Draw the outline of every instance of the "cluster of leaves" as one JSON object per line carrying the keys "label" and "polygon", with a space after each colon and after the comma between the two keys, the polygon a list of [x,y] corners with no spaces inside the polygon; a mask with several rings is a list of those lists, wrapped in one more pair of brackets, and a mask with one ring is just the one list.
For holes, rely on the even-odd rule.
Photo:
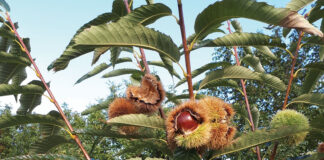
{"label": "cluster of leaves", "polygon": [[[225,0],[215,2],[202,11],[196,18],[194,29],[195,33],[187,38],[190,51],[205,47],[223,47],[218,50],[217,59],[223,60],[205,64],[191,73],[193,78],[210,71],[202,80],[198,80],[193,88],[202,95],[219,96],[233,103],[239,116],[236,120],[239,133],[233,143],[221,150],[209,151],[202,155],[204,159],[213,159],[217,157],[244,157],[255,158],[246,150],[258,145],[267,149],[266,156],[270,150],[270,143],[291,135],[307,131],[318,134],[307,141],[312,143],[308,151],[314,151],[314,144],[322,139],[323,125],[318,121],[323,121],[323,117],[320,113],[320,107],[324,106],[323,86],[321,77],[324,71],[323,62],[324,54],[322,38],[324,34],[310,23],[321,20],[321,29],[324,30],[323,13],[321,9],[324,4],[320,1],[315,2],[308,21],[296,12],[309,4],[313,0],[293,0],[284,8],[276,8],[265,3],[256,2],[252,0]],[[161,60],[148,62],[148,65],[155,65],[167,69],[171,75],[180,79],[176,87],[186,82],[173,68],[173,64],[179,65],[179,61],[183,54],[183,47],[175,44],[170,37],[146,26],[163,17],[172,15],[171,9],[163,4],[147,1],[148,4],[134,9],[128,14],[123,0],[114,0],[112,12],[104,13],[82,26],[75,34],[62,55],[47,68],[57,71],[65,69],[71,60],[88,53],[93,52],[92,64],[96,63],[102,54],[110,53],[110,63],[104,63],[100,64],[80,78],[77,83],[96,75],[110,67],[133,61],[139,57],[135,47],[139,47],[155,51],[159,54]],[[79,117],[69,117],[75,127],[81,129],[76,131],[84,141],[86,148],[92,156],[100,158],[112,158],[110,154],[104,155],[107,149],[121,153],[118,158],[145,157],[151,157],[181,159],[200,159],[199,155],[193,150],[177,149],[173,152],[168,149],[165,139],[165,129],[164,120],[156,115],[149,116],[140,114],[122,116],[111,119],[106,123],[102,122],[107,118],[102,110],[106,108],[115,96],[111,97],[81,113],[88,116],[85,122]],[[0,79],[4,79],[0,86],[0,96],[21,94],[20,99],[21,104],[29,102],[34,105],[22,105],[15,116],[8,116],[0,119],[0,129],[22,124],[39,123],[41,141],[35,143],[29,153],[41,156],[55,146],[72,142],[67,133],[62,131],[63,124],[56,112],[51,112],[47,115],[35,115],[30,112],[41,102],[30,99],[41,95],[44,91],[40,84],[34,81],[27,85],[21,86],[21,77],[18,84],[14,79],[14,75],[20,75],[18,71],[7,73],[8,69],[17,68],[12,66],[2,70],[1,67],[10,65],[24,67],[30,65],[29,60],[20,53],[19,46],[15,42],[15,36],[4,26],[1,32],[1,46],[5,39],[7,46],[1,54]],[[269,130],[269,119],[278,109],[282,102],[288,82],[287,78],[289,74],[288,55],[296,50],[296,39],[292,39],[289,45],[279,33],[271,36],[260,33],[244,33],[237,21],[231,21],[236,32],[213,39],[205,39],[209,34],[216,32],[224,32],[219,28],[224,21],[240,17],[259,21],[272,25],[284,27],[283,34],[287,35],[292,27],[312,35],[307,35],[302,39],[303,46],[301,55],[311,58],[303,62],[301,56],[298,61],[303,76],[298,77],[297,85],[293,85],[289,106],[299,109],[308,105],[299,105],[304,103],[313,105],[311,110],[302,110],[308,116],[317,117],[310,120],[311,128],[303,128],[299,126],[287,126],[282,128]],[[250,124],[245,121],[248,117],[243,104],[244,100],[238,83],[239,79],[245,79],[248,86],[247,91],[255,95],[251,100],[253,116],[257,129],[254,133],[248,130]],[[130,73],[133,82],[139,82],[145,71],[131,68],[115,69],[102,76],[106,78]],[[241,46],[240,54],[242,65],[236,66],[229,55],[223,54],[231,51],[225,47]],[[123,125],[140,127],[137,133],[127,135],[119,132],[118,128]],[[178,95],[168,92],[168,101],[178,104],[183,100],[188,99],[188,94]],[[122,51],[133,53],[134,57],[119,58]],[[116,138],[131,139],[131,141],[116,141]],[[143,68],[144,63],[142,58],[137,64]],[[67,151],[66,145],[56,150]],[[76,157],[80,156],[80,151],[75,150]],[[91,117],[94,112],[99,114]],[[16,46],[15,52],[10,52]],[[113,150],[116,146],[122,148]],[[285,148],[280,150],[284,153]],[[35,88],[39,89],[30,91]]]}

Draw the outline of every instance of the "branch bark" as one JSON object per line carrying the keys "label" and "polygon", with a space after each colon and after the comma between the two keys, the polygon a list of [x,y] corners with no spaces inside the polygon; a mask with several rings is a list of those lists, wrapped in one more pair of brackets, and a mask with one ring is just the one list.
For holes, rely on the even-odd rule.
{"label": "branch bark", "polygon": [[[242,87],[244,95],[245,102],[247,111],[248,112],[249,120],[251,125],[251,129],[254,133],[255,129],[255,128],[252,115],[251,113],[250,106],[247,95],[246,90],[245,84],[243,79],[240,79],[240,80]],[[240,62],[237,51],[237,46],[233,46],[234,51],[235,55],[236,63],[237,66],[240,66]],[[262,160],[261,159],[260,149],[259,146],[256,146],[256,151],[258,159],[258,160]],[[227,21],[228,27],[229,28],[227,28],[230,34],[232,33],[231,28],[230,29],[231,25],[229,20]]]}
{"label": "branch bark", "polygon": [[6,18],[9,22],[16,36],[23,47],[24,50],[32,64],[34,68],[38,78],[41,80],[47,91],[51,99],[51,101],[56,107],[70,131],[73,135],[71,136],[75,141],[78,145],[79,147],[82,151],[84,155],[87,160],[90,160],[90,157],[87,152],[84,148],[79,138],[75,133],[73,128],[61,108],[54,96],[44,79],[36,64],[31,56],[31,55],[26,46],[19,35],[7,11],[6,16],[7,16]]}
{"label": "branch bark", "polygon": [[185,54],[186,70],[187,70],[186,77],[188,85],[189,95],[190,99],[192,100],[196,99],[194,97],[193,91],[192,80],[191,70],[190,57],[190,52],[187,45],[186,35],[185,30],[184,19],[182,5],[181,0],[178,0],[178,4],[179,18],[179,22],[182,38],[183,46]]}

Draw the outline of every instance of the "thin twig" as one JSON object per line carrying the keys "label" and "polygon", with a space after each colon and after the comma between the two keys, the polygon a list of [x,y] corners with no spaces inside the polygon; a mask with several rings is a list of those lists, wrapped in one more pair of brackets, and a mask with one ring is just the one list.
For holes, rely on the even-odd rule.
{"label": "thin twig", "polygon": [[186,69],[187,69],[186,77],[188,85],[189,95],[190,99],[193,100],[195,99],[193,91],[192,80],[191,70],[190,57],[190,52],[188,48],[187,43],[185,29],[183,13],[182,5],[181,0],[176,1],[178,2],[179,19],[179,23],[182,37],[183,46],[185,54]]}
{"label": "thin twig", "polygon": [[32,64],[35,69],[37,76],[41,80],[47,91],[51,99],[51,101],[56,107],[63,119],[68,128],[69,128],[70,132],[74,134],[72,137],[75,140],[79,147],[82,151],[84,155],[87,160],[90,160],[90,158],[87,152],[84,148],[79,138],[75,133],[69,121],[62,110],[60,106],[56,100],[53,94],[47,84],[38,68],[26,46],[19,35],[7,11],[6,16],[6,18],[9,22],[13,30],[21,45],[22,45],[25,52],[28,56]]}
{"label": "thin twig", "polygon": [[[298,53],[298,52],[301,47],[301,41],[304,34],[304,32],[300,31],[298,35],[298,40],[294,56],[292,56],[292,60],[293,60],[291,68],[290,77],[286,92],[284,103],[282,109],[283,110],[285,110],[286,109],[289,95],[292,84],[292,82],[294,78],[294,69],[297,61]],[[276,151],[278,147],[279,143],[277,142],[276,142],[272,151],[272,153],[270,157],[270,160],[274,160],[276,155]],[[304,15],[305,20],[306,19],[312,10],[313,8],[308,12],[308,13]],[[288,49],[287,51],[289,51]],[[290,54],[291,56],[291,53]]]}
{"label": "thin twig", "polygon": [[[245,101],[246,107],[248,113],[249,119],[251,126],[252,131],[254,132],[255,130],[255,128],[252,115],[251,113],[250,106],[247,95],[246,90],[245,84],[243,79],[240,79],[240,80],[242,87]],[[240,66],[240,62],[237,51],[237,47],[235,46],[233,46],[235,58],[236,60],[236,65],[239,66]],[[261,159],[260,149],[259,146],[256,146],[256,149],[258,160],[262,160]],[[229,28],[227,28],[230,34],[232,33],[231,28],[230,29],[231,25],[229,20],[227,21],[228,27]]]}
{"label": "thin twig", "polygon": [[290,73],[290,77],[288,85],[286,92],[286,94],[283,106],[282,108],[283,110],[287,108],[286,107],[287,104],[290,91],[293,79],[294,79],[294,70],[296,63],[298,55],[298,50],[299,52],[301,40],[303,36],[303,32],[301,30],[299,33],[299,38],[297,43],[297,47],[294,55],[292,61],[293,59]]}

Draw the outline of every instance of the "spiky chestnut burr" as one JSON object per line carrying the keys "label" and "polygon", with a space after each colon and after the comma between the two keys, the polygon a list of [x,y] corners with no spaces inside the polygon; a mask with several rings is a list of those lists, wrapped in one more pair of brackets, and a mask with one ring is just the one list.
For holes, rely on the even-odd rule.
{"label": "spiky chestnut burr", "polygon": [[177,146],[188,148],[197,148],[202,147],[207,144],[210,137],[210,130],[209,119],[205,108],[194,101],[189,101],[180,105],[173,110],[169,113],[167,118],[166,123],[168,135],[168,142],[171,149],[173,149]]}
{"label": "spiky chestnut burr", "polygon": [[[301,113],[298,112],[294,110],[286,109],[287,110],[280,111],[275,115],[270,123],[270,127],[273,128],[278,128],[288,126],[300,126],[303,128],[307,128],[309,127],[309,123],[308,118]],[[281,142],[288,145],[297,145],[303,141],[308,133],[309,132],[303,132],[293,135],[289,136],[279,142]]]}
{"label": "spiky chestnut burr", "polygon": [[199,102],[200,105],[205,107],[206,108],[208,112],[207,111],[210,120],[211,128],[211,138],[207,144],[207,148],[212,149],[218,150],[231,143],[232,140],[236,132],[236,130],[234,127],[230,126],[230,119],[234,116],[235,112],[234,111],[231,107],[231,105],[218,98],[214,97],[208,97],[201,99]]}
{"label": "spiky chestnut burr", "polygon": [[162,82],[159,82],[155,76],[150,74],[146,74],[142,79],[141,84],[139,87],[135,86],[129,86],[126,92],[126,97],[134,103],[139,113],[142,113],[147,114],[155,112],[161,104],[165,97],[165,92],[161,83]]}
{"label": "spiky chestnut burr", "polygon": [[[108,117],[109,119],[120,116],[128,114],[137,114],[138,112],[135,107],[135,106],[132,101],[129,100],[124,98],[116,98],[110,105],[108,109]],[[131,126],[122,126],[124,127],[120,127],[120,132],[122,132],[124,134],[133,134],[136,130],[137,132],[137,127]]]}

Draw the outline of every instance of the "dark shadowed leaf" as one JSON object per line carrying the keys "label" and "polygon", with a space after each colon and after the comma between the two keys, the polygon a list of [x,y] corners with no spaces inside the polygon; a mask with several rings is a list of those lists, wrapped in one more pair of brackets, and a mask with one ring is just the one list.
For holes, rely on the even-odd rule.
{"label": "dark shadowed leaf", "polygon": [[[54,135],[57,135],[61,128],[57,126],[48,124],[39,124],[40,133],[42,137],[46,137]],[[47,115],[51,116],[56,119],[61,119],[61,116],[59,112],[54,110],[53,110],[51,111],[47,114]]]}
{"label": "dark shadowed leaf", "polygon": [[[19,100],[20,104],[20,106],[17,111],[17,114],[21,115],[30,114],[32,113],[33,109],[34,109],[39,105],[41,104],[42,94],[38,94],[30,93],[22,93]],[[45,86],[41,83],[43,82],[36,80],[31,81],[33,82],[28,83],[28,85],[36,85],[42,88],[43,90],[43,92],[41,93],[44,93],[46,89],[45,90]]]}
{"label": "dark shadowed leaf", "polygon": [[41,86],[32,84],[20,86],[4,84],[0,84],[0,96],[12,95],[17,94],[37,94],[41,95],[44,91],[44,90]]}
{"label": "dark shadowed leaf", "polygon": [[38,154],[46,153],[51,149],[56,147],[60,145],[67,144],[65,143],[75,144],[73,139],[71,138],[67,138],[62,136],[56,135],[52,135],[54,136],[48,136],[50,137],[43,138],[39,141],[32,145],[30,150],[29,153],[40,153]]}
{"label": "dark shadowed leaf", "polygon": [[305,80],[303,81],[302,86],[302,93],[308,93],[312,91],[315,87],[318,81],[323,74],[324,72],[320,70],[316,69],[309,69],[306,74]]}
{"label": "dark shadowed leaf", "polygon": [[6,128],[8,127],[20,125],[33,123],[50,124],[60,126],[65,126],[64,122],[61,120],[48,115],[44,115],[32,114],[33,115],[29,115],[23,116],[24,115],[6,116],[2,116],[0,120],[0,128]]}
{"label": "dark shadowed leaf", "polygon": [[175,159],[173,160],[199,160],[201,159],[199,155],[195,149],[190,149],[180,148],[176,148],[174,152],[173,158]]}
{"label": "dark shadowed leaf", "polygon": [[7,54],[9,53],[3,52],[1,50],[0,55],[0,62],[5,63],[11,63],[24,65],[26,66],[31,64],[31,61],[30,63],[29,59],[26,58],[21,56],[17,56],[12,54]]}
{"label": "dark shadowed leaf", "polygon": [[93,57],[91,65],[93,65],[98,61],[101,56],[102,55],[107,52],[110,48],[111,47],[98,47],[100,48],[95,48],[94,50]]}

